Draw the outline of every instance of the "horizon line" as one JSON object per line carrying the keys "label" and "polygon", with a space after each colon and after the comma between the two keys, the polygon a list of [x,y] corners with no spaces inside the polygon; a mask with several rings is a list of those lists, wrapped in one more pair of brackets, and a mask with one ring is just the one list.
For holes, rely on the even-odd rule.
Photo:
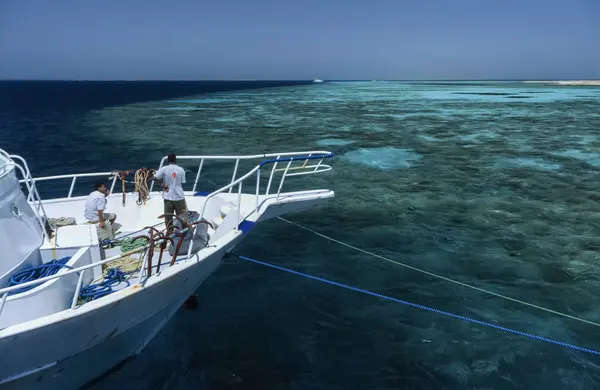
{"label": "horizon line", "polygon": [[[0,82],[17,82],[21,81],[36,82],[313,82],[317,79],[35,79],[24,78],[4,79],[0,78]],[[531,78],[515,79],[490,79],[486,78],[482,79],[446,78],[432,78],[430,79],[328,79],[330,80],[322,79],[323,82],[350,82],[373,81],[410,82],[447,82],[466,81],[470,82],[485,81],[489,82],[492,81],[513,81],[517,82],[530,81],[600,81],[600,79],[588,78],[547,78],[535,79]]]}

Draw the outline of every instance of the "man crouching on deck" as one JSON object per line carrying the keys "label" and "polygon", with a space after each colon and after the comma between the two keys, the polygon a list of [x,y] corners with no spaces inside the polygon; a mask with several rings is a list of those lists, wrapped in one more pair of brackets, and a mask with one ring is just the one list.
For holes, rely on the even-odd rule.
{"label": "man crouching on deck", "polygon": [[89,194],[86,200],[84,216],[88,223],[97,224],[98,235],[100,240],[109,239],[114,239],[114,228],[117,227],[113,225],[117,217],[116,214],[112,213],[104,212],[107,203],[106,196],[108,196],[109,192],[103,183],[97,183],[95,186],[95,191]]}
{"label": "man crouching on deck", "polygon": [[161,167],[150,180],[158,181],[163,189],[164,210],[165,216],[165,224],[168,232],[171,232],[172,226],[173,213],[178,216],[184,213],[184,219],[187,225],[187,210],[184,192],[182,184],[186,183],[185,174],[185,170],[176,164],[176,154],[168,154],[167,159],[168,165]]}

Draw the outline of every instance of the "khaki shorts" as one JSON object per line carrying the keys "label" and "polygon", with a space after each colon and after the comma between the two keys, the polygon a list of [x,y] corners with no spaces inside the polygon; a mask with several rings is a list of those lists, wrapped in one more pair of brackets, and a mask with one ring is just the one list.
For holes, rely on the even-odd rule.
{"label": "khaki shorts", "polygon": [[113,223],[116,219],[116,214],[106,212],[108,213],[103,213],[103,217],[105,221],[110,221],[108,222]]}
{"label": "khaki shorts", "polygon": [[178,216],[185,212],[187,208],[185,199],[181,199],[183,200],[175,200],[177,201],[169,200],[164,200],[164,213],[174,214]]}
{"label": "khaki shorts", "polygon": [[106,240],[110,240],[114,239],[114,229],[112,224],[116,219],[116,214],[112,213],[103,213],[104,223],[104,228],[101,228],[98,221],[90,221],[89,224],[96,224],[97,234],[98,232],[98,237],[100,241]]}

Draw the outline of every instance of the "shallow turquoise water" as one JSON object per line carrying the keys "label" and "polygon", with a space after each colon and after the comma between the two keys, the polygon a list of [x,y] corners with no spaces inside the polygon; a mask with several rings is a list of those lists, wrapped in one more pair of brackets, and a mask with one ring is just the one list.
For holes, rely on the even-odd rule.
{"label": "shallow turquoise water", "polygon": [[[68,120],[71,127],[81,129],[106,151],[89,158],[88,164],[101,166],[107,156],[127,156],[127,164],[150,164],[172,150],[179,154],[239,154],[328,148],[337,154],[332,173],[294,180],[293,188],[303,185],[334,189],[338,197],[327,205],[289,218],[324,234],[387,257],[479,287],[600,323],[600,311],[596,306],[599,289],[600,212],[597,169],[600,164],[600,87],[549,87],[507,83],[489,84],[354,82],[227,92],[99,109]],[[600,387],[600,358],[321,284],[230,258],[199,290],[201,309],[180,312],[143,354],[94,386],[95,390],[126,386],[203,389],[592,389]],[[450,284],[341,246],[275,219],[256,228],[235,252],[244,255],[424,305],[599,350],[598,328]],[[230,171],[220,167],[201,182],[203,190],[211,190],[228,179]]]}

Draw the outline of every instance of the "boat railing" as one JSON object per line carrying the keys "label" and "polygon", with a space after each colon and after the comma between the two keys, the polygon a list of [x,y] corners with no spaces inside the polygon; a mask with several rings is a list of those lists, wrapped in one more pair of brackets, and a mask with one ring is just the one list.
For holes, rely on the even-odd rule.
{"label": "boat railing", "polygon": [[[240,177],[231,181],[228,185],[218,189],[207,195],[200,216],[204,218],[204,213],[209,199],[221,193],[227,192],[231,193],[233,188],[237,186],[238,194],[236,205],[238,209],[239,216],[243,183],[256,173],[255,201],[256,207],[258,209],[261,193],[260,187],[261,181],[261,169],[266,166],[272,165],[264,195],[269,195],[275,172],[283,171],[279,183],[278,188],[275,195],[278,200],[286,178],[288,177],[318,173],[331,170],[331,165],[323,164],[323,160],[332,158],[334,154],[330,152],[310,152],[307,154],[299,154],[277,155],[274,158],[262,161],[247,173]],[[294,161],[304,162],[303,165],[296,167],[291,166]],[[277,169],[277,164],[288,162],[284,168]],[[317,164],[308,165],[308,161],[318,160]],[[299,172],[294,172],[297,170],[302,170]],[[236,161],[236,169],[238,162]],[[238,216],[238,223],[240,222]]]}
{"label": "boat railing", "polygon": [[[246,155],[216,156],[212,155],[202,156],[184,155],[186,156],[177,156],[177,160],[199,160],[199,163],[192,191],[195,192],[197,188],[205,162],[209,160],[214,160],[230,161],[234,162],[234,166],[230,184],[236,181],[236,177],[238,173],[238,169],[241,161],[254,160],[277,159],[296,157],[295,161],[299,161],[301,156],[322,156],[327,159],[330,154],[333,158],[333,154],[328,151],[316,150],[314,151],[286,152],[284,153],[272,153],[252,155]],[[162,158],[159,168],[163,166],[167,160],[167,156]],[[272,180],[273,175],[276,171],[276,164],[275,164],[271,173],[270,179]],[[150,192],[153,189],[154,183],[152,183],[150,187]],[[233,186],[228,188],[230,194],[231,193]]]}
{"label": "boat railing", "polygon": [[[71,184],[66,198],[71,198],[73,194],[77,180],[77,179],[82,178],[102,177],[107,178],[111,181],[110,191],[113,192],[116,182],[119,177],[118,173],[112,172],[97,172],[95,173],[84,173],[70,174],[50,176],[35,178],[31,178],[30,180],[33,184],[34,188],[36,183],[41,182],[47,181],[60,180],[71,179]],[[30,203],[33,199],[33,195],[30,191],[27,198]],[[21,183],[25,183],[27,180],[20,180]]]}
{"label": "boat railing", "polygon": [[[8,287],[0,288],[0,315],[1,315],[10,292],[29,287],[38,286],[48,281],[61,278],[73,274],[79,273],[79,277],[73,297],[71,305],[71,308],[76,308],[78,298],[82,285],[84,272],[95,267],[101,266],[107,263],[127,257],[137,253],[143,252],[148,249],[149,245],[147,245],[138,247],[127,252],[82,266],[44,277],[27,282]],[[143,268],[141,268],[139,274],[138,285],[142,280]]]}
{"label": "boat railing", "polygon": [[[333,157],[332,152],[316,150],[318,151],[308,151],[235,156],[215,156],[211,155],[187,156],[177,156],[177,160],[200,160],[191,192],[196,192],[204,166],[206,161],[229,161],[234,162],[233,172],[227,189],[230,194],[234,185],[238,183],[237,178],[240,162],[248,160],[264,160],[258,163],[264,165],[268,163],[273,163],[267,186],[266,194],[269,194],[274,176],[277,172],[285,171],[285,177],[304,175],[323,171],[331,169],[330,165],[322,164],[322,160]],[[119,178],[118,171],[104,172],[67,174],[32,178],[24,159],[21,159],[26,166],[20,183],[25,184],[28,190],[27,201],[39,203],[42,209],[41,200],[35,183],[70,179],[70,186],[66,198],[72,198],[77,181],[82,178],[107,178],[110,182],[110,193],[114,193],[115,186]],[[307,161],[307,157],[313,160],[319,159],[318,164],[309,166],[277,168],[278,163],[290,161]],[[165,165],[167,158],[166,156],[161,159],[159,168]],[[148,189],[152,193],[154,186],[153,181]],[[294,172],[298,170],[304,170],[304,172]],[[315,168],[311,173],[310,168]]]}
{"label": "boat railing", "polygon": [[[277,191],[274,195],[275,199],[278,200],[286,177],[305,175],[328,171],[332,169],[331,165],[323,164],[324,160],[333,158],[335,154],[325,151],[315,151],[312,152],[265,155],[268,159],[262,161],[247,173],[240,177],[233,180],[227,185],[214,191],[206,196],[200,215],[200,219],[203,219],[209,199],[219,194],[226,192],[231,193],[232,189],[237,186],[237,200],[235,203],[237,215],[234,230],[239,230],[240,223],[242,222],[240,217],[241,213],[242,193],[243,183],[252,177],[256,174],[255,195],[255,206],[252,211],[246,214],[244,218],[246,218],[259,210],[261,194],[260,186],[261,182],[261,169],[266,166],[272,165],[266,188],[264,195],[268,197],[275,172],[279,171],[283,172],[280,179]],[[191,255],[196,230],[198,225],[194,229],[187,256]],[[300,166],[291,168],[294,161],[305,162]],[[287,162],[284,168],[277,169],[277,164]],[[308,165],[308,161],[318,160],[316,164]],[[239,162],[237,159],[234,171],[234,178]],[[202,159],[200,163],[202,167]]]}
{"label": "boat railing", "polygon": [[15,170],[23,179],[19,180],[20,183],[24,183],[28,191],[27,201],[32,203],[35,214],[42,231],[42,244],[46,239],[48,234],[44,228],[45,224],[42,219],[42,215],[45,215],[44,207],[30,170],[25,159],[18,155],[10,155],[0,148],[0,153],[7,162],[2,166],[5,171],[10,165],[14,166]]}
{"label": "boat railing", "polygon": [[[140,267],[133,271],[134,275],[137,271],[137,284],[141,285],[150,277],[149,271],[146,267],[149,260],[147,250],[152,246],[159,245],[161,242],[170,240],[175,236],[183,233],[179,232],[165,237],[158,237],[153,240],[149,240],[147,244],[105,259],[97,261],[81,266],[56,273],[52,275],[7,287],[0,288],[0,316],[1,316],[7,300],[11,292],[29,287],[37,287],[49,281],[68,276],[72,274],[78,274],[78,279],[71,302],[70,309],[77,308],[79,295],[83,286],[84,275],[86,271],[96,267],[100,267],[108,263],[125,258],[138,253],[142,254],[143,259]],[[145,228],[135,233],[142,233],[148,228]],[[193,256],[189,253],[186,258],[190,258]],[[187,229],[182,232],[185,233]]]}
{"label": "boat railing", "polygon": [[[324,160],[331,159],[335,154],[325,151],[312,151],[306,152],[256,155],[252,156],[181,156],[177,159],[188,160],[201,160],[194,184],[194,191],[198,182],[204,161],[209,160],[235,160],[235,165],[231,183],[208,194],[202,208],[201,217],[203,217],[208,199],[225,192],[231,193],[233,188],[237,186],[237,222],[234,229],[239,230],[243,183],[256,174],[255,203],[256,207],[246,217],[259,209],[261,194],[261,172],[268,167],[270,172],[264,194],[268,196],[276,172],[283,172],[280,178],[277,191],[272,193],[275,198],[279,198],[285,179],[289,177],[319,173],[331,170],[331,166],[323,163]],[[72,301],[71,308],[75,308],[77,304],[77,298],[82,287],[83,275],[86,270],[144,251],[149,247],[146,245],[125,253],[56,274],[9,287],[0,288],[0,316],[10,292],[27,287],[39,285],[47,281],[78,273],[78,280]],[[32,178],[25,161],[21,159],[24,167],[15,164],[19,169],[24,178],[19,181],[27,186],[29,193],[28,200],[38,204],[43,211],[43,205],[35,184],[40,181],[71,179],[71,186],[69,190],[68,198],[72,197],[73,191],[77,178],[86,177],[107,177],[112,178],[111,193],[119,176],[114,172],[85,173]],[[236,178],[240,160],[263,159],[247,173]],[[190,259],[195,235],[196,224],[186,257]],[[144,265],[141,266],[138,283],[141,283],[144,271]],[[293,162],[303,162],[302,166],[292,167]],[[277,168],[278,164],[288,163],[282,168]],[[162,166],[166,158],[161,161]],[[311,164],[311,160],[317,162]]]}

